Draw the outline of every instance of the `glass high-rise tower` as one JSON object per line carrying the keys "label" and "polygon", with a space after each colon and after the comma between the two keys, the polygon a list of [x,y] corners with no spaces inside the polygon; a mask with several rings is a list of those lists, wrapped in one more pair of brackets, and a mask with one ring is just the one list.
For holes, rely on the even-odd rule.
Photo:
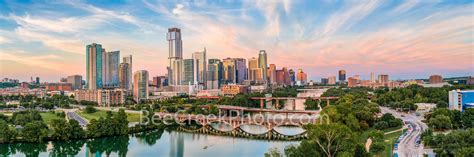
{"label": "glass high-rise tower", "polygon": [[103,48],[101,44],[100,44],[93,43],[86,46],[86,83],[87,89],[93,90],[102,88],[105,82],[105,79],[103,79],[105,72],[106,66],[104,62],[106,55]]}
{"label": "glass high-rise tower", "polygon": [[262,77],[265,82],[268,80],[267,71],[267,55],[265,50],[260,50],[259,55],[259,62],[258,62],[259,64],[259,68],[263,69],[262,70]]}
{"label": "glass high-rise tower", "polygon": [[108,75],[107,78],[107,86],[112,87],[118,87],[119,85],[119,78],[118,73],[119,73],[120,55],[120,51],[110,51],[112,52],[107,52],[107,63],[106,74]]}
{"label": "glass high-rise tower", "polygon": [[129,64],[127,63],[121,63],[119,67],[119,87],[123,89],[130,89],[130,85],[131,79],[130,81],[131,76]]}
{"label": "glass high-rise tower", "polygon": [[149,91],[148,88],[148,84],[149,76],[148,71],[144,70],[140,70],[134,73],[134,77],[133,96],[135,100],[135,101],[139,102],[142,100],[144,100],[148,99],[148,95]]}
{"label": "glass high-rise tower", "polygon": [[209,59],[208,69],[207,74],[207,84],[206,82],[207,89],[219,89],[221,83],[222,77],[222,70],[223,70],[222,66],[222,62],[218,59]]}
{"label": "glass high-rise tower", "polygon": [[183,78],[181,84],[184,85],[190,84],[194,84],[195,79],[194,78],[194,60],[192,59],[183,59]]}
{"label": "glass high-rise tower", "polygon": [[181,73],[182,63],[182,49],[181,30],[178,28],[170,28],[168,29],[167,38],[169,46],[169,58],[168,56],[169,61],[168,76],[168,81],[169,85],[179,85],[181,82],[182,77],[181,79],[182,71]]}
{"label": "glass high-rise tower", "polygon": [[133,81],[132,78],[133,73],[131,72],[133,72],[132,55],[127,56],[123,57],[123,63],[127,63],[128,65],[128,75],[125,76],[128,76],[128,86],[125,86],[128,87],[123,89],[132,90]]}
{"label": "glass high-rise tower", "polygon": [[194,82],[197,84],[204,84],[206,83],[207,65],[206,53],[206,49],[205,47],[203,52],[196,52],[192,55],[194,62]]}

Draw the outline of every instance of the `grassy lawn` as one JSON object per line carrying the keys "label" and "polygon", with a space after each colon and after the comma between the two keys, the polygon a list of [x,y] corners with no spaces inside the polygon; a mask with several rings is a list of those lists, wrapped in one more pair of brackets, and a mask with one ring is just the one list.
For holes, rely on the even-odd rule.
{"label": "grassy lawn", "polygon": [[382,130],[385,132],[388,132],[400,129],[404,126],[399,126],[401,127],[394,127]]}
{"label": "grassy lawn", "polygon": [[[105,118],[107,114],[107,111],[105,110],[97,110],[97,112],[92,113],[78,112],[79,115],[86,119],[90,121],[90,120],[95,119],[99,119],[101,117]],[[127,114],[127,118],[129,122],[139,122],[140,120],[140,114],[125,113]],[[117,112],[113,112],[113,114],[117,114]]]}
{"label": "grassy lawn", "polygon": [[46,112],[41,112],[40,114],[43,120],[46,124],[50,124],[52,119],[65,119],[62,117],[60,117],[55,114],[56,113]]}
{"label": "grassy lawn", "polygon": [[401,134],[402,134],[402,131],[398,131],[398,132],[391,133],[386,135],[384,135],[384,141],[386,141],[385,144],[385,149],[383,153],[382,151],[382,156],[390,157],[391,155],[391,150],[393,147],[393,145]]}

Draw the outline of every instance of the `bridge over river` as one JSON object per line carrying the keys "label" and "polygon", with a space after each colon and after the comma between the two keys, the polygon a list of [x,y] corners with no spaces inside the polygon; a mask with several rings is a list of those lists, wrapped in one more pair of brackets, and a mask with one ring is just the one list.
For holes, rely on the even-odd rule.
{"label": "bridge over river", "polygon": [[[306,124],[320,122],[320,120],[328,120],[328,118],[324,119],[320,119],[319,112],[317,111],[312,111],[305,114],[279,114],[265,115],[259,114],[252,116],[236,116],[232,117],[228,116],[213,116],[184,114],[168,113],[155,113],[161,120],[166,121],[174,120],[175,122],[179,124],[178,130],[195,133],[198,133],[239,137],[274,140],[299,140],[307,137],[306,131],[293,135],[286,135],[277,131],[275,128],[281,126],[289,126],[302,127]],[[244,127],[249,125],[256,125],[265,127],[266,131],[258,134],[249,132],[244,129]],[[227,129],[222,129],[214,127],[217,124],[223,124],[228,126]],[[278,111],[277,113],[285,113],[285,111]],[[292,113],[295,111],[286,111],[286,113]]]}

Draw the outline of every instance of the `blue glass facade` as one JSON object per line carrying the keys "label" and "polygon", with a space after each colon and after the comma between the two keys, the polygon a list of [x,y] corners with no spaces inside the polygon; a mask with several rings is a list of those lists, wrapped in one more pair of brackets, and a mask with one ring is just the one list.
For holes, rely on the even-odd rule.
{"label": "blue glass facade", "polygon": [[94,44],[87,45],[86,48],[86,84],[88,89],[99,89],[103,87],[103,74],[104,70],[103,69],[105,68],[103,64],[104,57],[104,53],[101,45],[93,43]]}
{"label": "blue glass facade", "polygon": [[102,77],[103,71],[102,72],[103,68],[103,53],[101,45],[97,44],[96,47],[96,78],[96,82],[97,88],[102,88],[103,86],[103,80],[102,82],[103,75]]}
{"label": "blue glass facade", "polygon": [[474,91],[462,91],[461,94],[462,95],[461,98],[461,102],[463,110],[463,111],[467,108],[474,108]]}

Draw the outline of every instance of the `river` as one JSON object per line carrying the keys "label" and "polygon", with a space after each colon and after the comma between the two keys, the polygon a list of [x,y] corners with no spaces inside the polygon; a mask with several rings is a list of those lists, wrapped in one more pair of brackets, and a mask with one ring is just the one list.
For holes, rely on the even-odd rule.
{"label": "river", "polygon": [[[239,138],[182,132],[171,129],[157,130],[119,137],[111,137],[83,140],[76,140],[68,142],[56,142],[54,141],[40,144],[22,143],[0,145],[0,156],[87,156],[85,157],[94,156],[123,156],[142,157],[155,156],[186,157],[190,156],[223,157],[242,156],[251,157],[255,156],[260,157],[271,148],[278,148],[282,153],[286,146],[299,143],[299,141],[274,141]],[[279,127],[275,130],[290,135],[302,132],[302,128],[292,127]],[[259,133],[265,130],[263,127],[250,125],[251,126],[243,126],[243,130],[248,130],[252,132]],[[212,126],[216,128],[225,129],[225,126]]]}

